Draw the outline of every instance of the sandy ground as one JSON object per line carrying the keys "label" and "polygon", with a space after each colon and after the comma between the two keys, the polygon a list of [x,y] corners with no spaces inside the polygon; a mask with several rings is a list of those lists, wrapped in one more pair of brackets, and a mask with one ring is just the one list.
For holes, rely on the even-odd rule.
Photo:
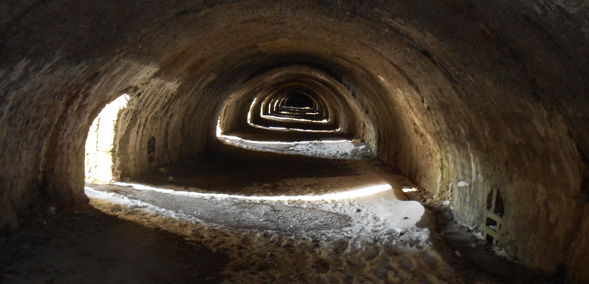
{"label": "sandy ground", "polygon": [[[440,203],[433,201],[421,190],[404,194],[401,189],[411,184],[402,177],[390,174],[391,170],[375,162],[364,160],[334,160],[287,158],[270,154],[242,153],[238,155],[214,155],[154,169],[153,173],[143,179],[106,185],[87,185],[86,192],[93,207],[83,206],[55,215],[48,215],[43,221],[26,225],[18,232],[0,237],[0,279],[2,283],[336,283],[559,283],[561,278],[533,273],[496,255],[494,250],[476,235],[474,229],[459,225],[453,220],[451,211]],[[352,197],[337,195],[343,192],[364,192],[361,196]]]}

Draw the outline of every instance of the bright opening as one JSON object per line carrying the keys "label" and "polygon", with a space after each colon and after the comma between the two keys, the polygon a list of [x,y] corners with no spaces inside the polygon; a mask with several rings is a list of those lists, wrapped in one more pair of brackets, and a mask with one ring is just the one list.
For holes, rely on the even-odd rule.
{"label": "bright opening", "polygon": [[406,193],[409,192],[415,192],[419,190],[416,188],[404,187],[403,186],[402,191]]}
{"label": "bright opening", "polygon": [[88,183],[109,183],[113,181],[113,158],[115,131],[116,122],[118,113],[127,106],[129,99],[128,94],[123,95],[106,105],[100,113],[95,119],[90,127],[85,147],[85,171],[86,169],[85,180]]}

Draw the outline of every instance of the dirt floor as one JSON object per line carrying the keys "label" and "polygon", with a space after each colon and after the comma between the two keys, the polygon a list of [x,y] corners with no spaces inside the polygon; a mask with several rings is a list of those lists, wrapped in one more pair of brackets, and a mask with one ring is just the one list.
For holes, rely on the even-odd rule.
{"label": "dirt floor", "polygon": [[[299,194],[317,194],[316,190],[329,190],[337,185],[327,184],[323,187],[315,184],[317,178],[342,177],[352,177],[364,172],[374,169],[375,162],[364,160],[337,160],[316,158],[293,155],[284,155],[262,152],[249,151],[229,146],[220,145],[200,157],[184,159],[175,164],[156,167],[151,173],[142,177],[134,177],[133,181],[147,184],[172,186],[179,189],[191,190],[195,189],[223,193],[238,193],[248,195],[272,195],[288,194],[295,191]],[[306,178],[307,184],[303,183]]]}
{"label": "dirt floor", "polygon": [[[392,170],[377,162],[364,160],[330,160],[237,151],[232,154],[219,153],[156,168],[149,176],[128,183],[105,185],[87,185],[91,206],[83,205],[59,213],[46,216],[40,221],[24,225],[20,230],[0,236],[0,283],[335,283],[561,283],[560,275],[544,275],[532,272],[497,255],[498,250],[476,235],[474,229],[459,225],[453,218],[451,211],[441,203],[435,202],[422,190],[402,194],[401,187],[411,185],[404,177],[389,174]],[[266,197],[328,194],[380,183],[390,184],[392,188],[369,196],[337,200],[257,200],[250,197]]]}
{"label": "dirt floor", "polygon": [[26,224],[19,231],[0,237],[0,283],[220,283],[223,279],[221,272],[229,260],[229,256],[221,252],[213,252],[201,243],[193,241],[187,241],[184,237],[164,231],[151,228],[102,213],[88,205],[81,205],[61,213],[45,217],[42,221]]}

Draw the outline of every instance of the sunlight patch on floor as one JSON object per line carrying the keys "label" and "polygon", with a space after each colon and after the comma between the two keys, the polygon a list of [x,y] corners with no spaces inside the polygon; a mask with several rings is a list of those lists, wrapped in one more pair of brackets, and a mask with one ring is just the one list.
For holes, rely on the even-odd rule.
{"label": "sunlight patch on floor", "polygon": [[260,141],[245,139],[240,137],[229,135],[220,135],[216,137],[224,144],[251,150],[284,154],[308,156],[321,158],[344,159],[364,159],[374,156],[371,150],[365,143],[357,143],[351,140],[326,140],[304,141],[290,141],[286,142],[278,141]]}

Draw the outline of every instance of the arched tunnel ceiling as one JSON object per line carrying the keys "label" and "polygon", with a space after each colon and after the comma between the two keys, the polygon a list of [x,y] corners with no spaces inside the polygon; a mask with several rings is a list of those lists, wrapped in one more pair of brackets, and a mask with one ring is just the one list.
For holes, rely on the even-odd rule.
{"label": "arched tunnel ceiling", "polygon": [[[442,200],[451,200],[457,215],[470,225],[480,224],[488,190],[500,188],[505,204],[503,239],[507,250],[528,266],[550,271],[563,264],[571,271],[581,271],[588,249],[582,236],[589,231],[587,203],[588,188],[587,157],[589,150],[587,79],[589,74],[587,4],[583,1],[404,1],[377,2],[355,1],[319,3],[312,1],[241,1],[209,3],[186,1],[147,2],[139,1],[63,1],[4,3],[8,8],[1,19],[0,114],[2,154],[0,180],[4,185],[0,190],[0,227],[13,227],[48,206],[64,206],[83,199],[83,146],[88,127],[103,106],[125,92],[132,96],[129,109],[122,116],[117,152],[121,175],[139,175],[150,167],[145,149],[151,137],[158,141],[156,163],[173,162],[183,155],[195,155],[215,141],[215,130],[222,107],[236,98],[245,83],[265,73],[294,66],[304,66],[333,81],[336,89],[324,89],[345,96],[309,95],[348,136],[364,139],[377,150],[377,156]],[[246,117],[252,103],[235,100],[246,107],[230,115]],[[243,119],[227,119],[227,128],[241,128]],[[308,81],[292,81],[307,88]],[[266,90],[279,92],[279,86]]]}

